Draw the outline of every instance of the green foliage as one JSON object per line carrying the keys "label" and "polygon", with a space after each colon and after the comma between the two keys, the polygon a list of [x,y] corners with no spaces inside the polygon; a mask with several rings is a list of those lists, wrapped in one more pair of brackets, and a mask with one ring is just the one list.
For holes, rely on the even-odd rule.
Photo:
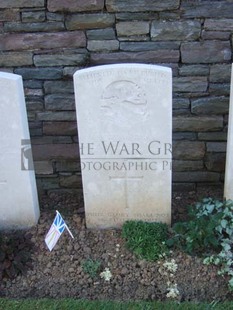
{"label": "green foliage", "polygon": [[209,204],[213,201],[211,200],[203,200],[203,204],[199,203],[194,206],[196,207],[189,207],[189,212],[190,220],[187,222],[179,222],[173,225],[173,229],[177,235],[167,241],[168,245],[175,245],[182,248],[190,254],[195,253],[202,253],[214,250],[218,250],[220,246],[219,242],[218,237],[215,230],[222,216],[221,213],[215,212],[216,213],[211,212],[213,204]]}
{"label": "green foliage", "polygon": [[122,228],[122,237],[126,239],[126,246],[138,256],[139,258],[148,260],[149,261],[154,261],[164,256],[168,253],[168,248],[165,242],[168,236],[168,228],[166,224],[162,223],[149,223],[141,221],[126,221]]}
{"label": "green foliage", "polygon": [[101,264],[99,261],[90,259],[85,260],[82,264],[82,268],[85,273],[89,274],[91,278],[93,278],[97,277],[98,272],[100,268]]}
{"label": "green foliage", "polygon": [[175,234],[172,238],[167,241],[167,245],[171,246],[176,245],[177,247],[181,247],[190,254],[196,253],[205,255],[204,264],[213,264],[221,266],[220,274],[229,274],[232,278],[229,282],[230,289],[233,289],[233,213],[233,201],[229,200],[221,202],[210,198],[206,198],[189,209],[190,221],[176,223],[173,227]]}
{"label": "green foliage", "polygon": [[93,301],[73,299],[69,298],[65,299],[31,299],[11,300],[4,298],[0,299],[0,310],[32,310],[30,309],[38,310],[69,310],[73,309],[98,310],[172,310],[213,310],[232,310],[232,302],[228,302],[212,304],[204,303],[193,303],[187,302],[177,303],[176,301],[172,302],[161,302],[157,301],[149,302],[142,301],[130,302],[108,301]]}
{"label": "green foliage", "polygon": [[31,266],[31,253],[33,248],[33,244],[31,241],[31,235],[25,235],[21,233],[15,234],[8,233],[8,234],[0,234],[0,280],[4,278],[8,278],[12,279],[21,273],[25,273]]}

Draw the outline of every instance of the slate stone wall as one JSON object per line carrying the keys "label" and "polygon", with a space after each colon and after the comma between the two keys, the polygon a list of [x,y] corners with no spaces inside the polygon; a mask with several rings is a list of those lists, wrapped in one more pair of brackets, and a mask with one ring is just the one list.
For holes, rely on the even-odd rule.
{"label": "slate stone wall", "polygon": [[23,75],[30,130],[37,175],[38,189],[45,191],[68,189],[81,189],[80,166],[78,156],[78,145],[72,75],[77,69],[96,65],[128,62],[161,64],[173,68],[173,146],[173,175],[174,189],[193,190],[199,186],[210,185],[221,186],[224,178],[226,141],[230,83],[230,72],[232,56],[233,18],[233,0],[220,1],[180,0],[60,0],[0,0],[0,70],[12,72]]}

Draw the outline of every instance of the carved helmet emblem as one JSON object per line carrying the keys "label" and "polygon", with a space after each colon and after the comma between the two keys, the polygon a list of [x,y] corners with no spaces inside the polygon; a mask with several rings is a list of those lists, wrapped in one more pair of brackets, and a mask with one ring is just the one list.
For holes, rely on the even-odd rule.
{"label": "carved helmet emblem", "polygon": [[127,103],[135,105],[146,105],[147,103],[146,97],[145,93],[140,86],[133,82],[125,80],[120,80],[122,81],[117,81],[113,82],[107,86],[103,92],[102,97],[103,102],[102,107],[112,107],[118,104],[122,103],[127,104]]}

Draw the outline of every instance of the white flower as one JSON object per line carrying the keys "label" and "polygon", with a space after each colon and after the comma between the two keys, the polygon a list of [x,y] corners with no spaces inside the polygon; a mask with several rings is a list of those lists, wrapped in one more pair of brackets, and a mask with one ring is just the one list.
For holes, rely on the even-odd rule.
{"label": "white flower", "polygon": [[167,298],[177,298],[179,295],[180,294],[178,288],[177,289],[177,284],[172,285],[174,286],[168,287],[168,293],[166,295]]}
{"label": "white flower", "polygon": [[178,265],[176,264],[174,259],[171,259],[170,263],[169,261],[166,261],[163,265],[167,270],[173,273],[175,273],[177,271]]}
{"label": "white flower", "polygon": [[110,268],[105,268],[105,270],[104,271],[100,273],[100,277],[103,278],[104,278],[105,281],[110,281],[111,277],[112,279],[112,274],[110,270],[108,269]]}

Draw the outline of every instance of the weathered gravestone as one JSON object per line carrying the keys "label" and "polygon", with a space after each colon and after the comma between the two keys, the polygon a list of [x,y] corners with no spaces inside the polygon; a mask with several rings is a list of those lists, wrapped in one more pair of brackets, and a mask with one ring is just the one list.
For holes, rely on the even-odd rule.
{"label": "weathered gravestone", "polygon": [[37,193],[34,170],[32,170],[33,166],[30,146],[29,134],[27,117],[22,80],[21,76],[13,74],[0,72],[0,87],[1,91],[0,102],[0,130],[1,134],[0,139],[0,211],[0,229],[22,228],[26,228],[36,224],[39,217],[39,210]]}
{"label": "weathered gravestone", "polygon": [[228,126],[227,147],[226,161],[225,172],[224,196],[226,199],[230,199],[233,200],[233,66],[232,64],[231,79],[231,83],[230,100],[229,113]]}
{"label": "weathered gravestone", "polygon": [[171,218],[171,149],[172,127],[172,84],[171,69],[159,66],[138,64],[118,64],[90,68],[77,71],[74,75],[74,80],[82,174],[86,220],[87,228],[99,228],[120,227],[125,221],[130,219],[148,221],[160,221],[170,224]]}

